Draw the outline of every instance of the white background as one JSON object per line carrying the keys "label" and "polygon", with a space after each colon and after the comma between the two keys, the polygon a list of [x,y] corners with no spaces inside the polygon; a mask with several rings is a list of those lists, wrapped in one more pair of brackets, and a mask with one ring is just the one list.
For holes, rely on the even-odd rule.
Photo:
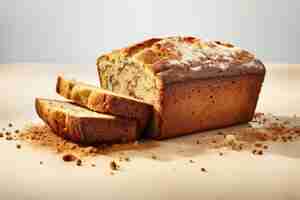
{"label": "white background", "polygon": [[154,36],[177,35],[193,35],[205,38],[226,40],[254,52],[265,62],[300,63],[299,51],[300,53],[300,27],[298,21],[300,17],[300,3],[296,0],[283,1],[267,0],[242,0],[238,1],[230,0],[211,0],[207,1],[195,0],[174,1],[168,0],[118,0],[47,0],[0,0],[0,63],[32,62],[51,63],[95,63],[96,56],[112,49],[126,46],[130,43]]}

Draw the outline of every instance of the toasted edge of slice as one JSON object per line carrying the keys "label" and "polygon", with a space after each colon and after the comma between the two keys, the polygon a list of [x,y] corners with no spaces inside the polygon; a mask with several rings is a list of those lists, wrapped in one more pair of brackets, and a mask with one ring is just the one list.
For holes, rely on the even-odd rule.
{"label": "toasted edge of slice", "polygon": [[123,117],[137,119],[139,123],[139,132],[143,131],[152,115],[152,111],[153,109],[152,105],[146,103],[140,100],[127,96],[117,94],[110,91],[106,90],[87,84],[73,80],[66,79],[60,74],[57,79],[56,90],[57,93],[66,98],[73,101],[77,104],[97,112],[106,113]]}
{"label": "toasted edge of slice", "polygon": [[39,98],[35,98],[35,106],[38,116],[58,135],[76,142],[89,144],[94,143],[106,143],[129,142],[137,140],[139,137],[137,130],[137,121],[133,119],[128,119],[117,116],[97,113],[76,105],[70,102]]}

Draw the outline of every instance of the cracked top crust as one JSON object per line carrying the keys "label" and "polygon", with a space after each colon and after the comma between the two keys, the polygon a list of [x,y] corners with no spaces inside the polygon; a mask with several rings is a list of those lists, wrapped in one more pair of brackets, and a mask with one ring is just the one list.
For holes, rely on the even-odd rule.
{"label": "cracked top crust", "polygon": [[112,56],[142,65],[152,71],[165,83],[170,83],[179,82],[192,79],[204,79],[214,77],[235,76],[245,74],[259,74],[264,75],[265,71],[265,68],[262,62],[257,59],[253,54],[247,51],[226,42],[214,41],[205,41],[201,39],[193,37],[185,37],[175,36],[177,37],[153,38],[110,53],[100,57],[98,61],[104,57],[110,58]]}

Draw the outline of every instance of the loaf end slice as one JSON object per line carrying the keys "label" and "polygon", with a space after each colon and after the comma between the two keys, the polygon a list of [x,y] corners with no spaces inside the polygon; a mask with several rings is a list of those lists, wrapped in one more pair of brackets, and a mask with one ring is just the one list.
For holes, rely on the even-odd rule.
{"label": "loaf end slice", "polygon": [[60,75],[57,79],[56,89],[57,93],[64,97],[73,101],[77,104],[87,108],[96,112],[100,112],[124,117],[132,119],[136,119],[138,122],[138,129],[141,133],[145,128],[151,116],[153,107],[149,104],[137,99],[133,98],[132,97],[114,93],[110,91],[99,88],[92,85],[87,84],[73,80],[67,79]]}
{"label": "loaf end slice", "polygon": [[86,144],[101,143],[107,143],[130,142],[139,138],[139,135],[137,131],[137,121],[132,119],[128,119],[111,115],[97,113],[73,104],[69,102],[54,100],[40,98],[36,98],[35,103],[36,111],[38,115],[53,131],[55,133],[60,136],[73,141]]}

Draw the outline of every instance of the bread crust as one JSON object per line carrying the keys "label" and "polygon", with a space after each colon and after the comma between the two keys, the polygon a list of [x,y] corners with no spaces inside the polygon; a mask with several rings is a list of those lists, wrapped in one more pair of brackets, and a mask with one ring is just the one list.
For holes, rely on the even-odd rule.
{"label": "bread crust", "polygon": [[100,143],[130,142],[134,141],[140,137],[137,131],[137,121],[132,119],[128,119],[120,117],[116,117],[112,119],[97,117],[84,117],[76,116],[71,114],[67,111],[58,110],[54,107],[44,102],[55,101],[55,100],[44,99],[40,98],[36,98],[35,105],[36,111],[38,115],[53,131],[55,133],[60,136],[75,142],[87,144]]}
{"label": "bread crust", "polygon": [[94,111],[104,113],[120,116],[132,119],[136,119],[139,123],[138,124],[139,128],[138,129],[141,133],[145,128],[152,114],[153,109],[152,105],[146,103],[128,96],[119,95],[106,90],[101,89],[94,86],[89,85],[71,80],[68,80],[59,75],[57,79],[56,90],[57,93],[66,98],[73,101],[77,104],[87,108]]}
{"label": "bread crust", "polygon": [[178,83],[166,88],[164,92],[164,98],[159,111],[161,117],[159,126],[160,130],[159,134],[152,136],[157,139],[161,139],[173,137],[206,130],[220,128],[236,124],[249,122],[253,117],[264,77],[265,76],[249,75],[226,78],[192,81],[188,83]]}

